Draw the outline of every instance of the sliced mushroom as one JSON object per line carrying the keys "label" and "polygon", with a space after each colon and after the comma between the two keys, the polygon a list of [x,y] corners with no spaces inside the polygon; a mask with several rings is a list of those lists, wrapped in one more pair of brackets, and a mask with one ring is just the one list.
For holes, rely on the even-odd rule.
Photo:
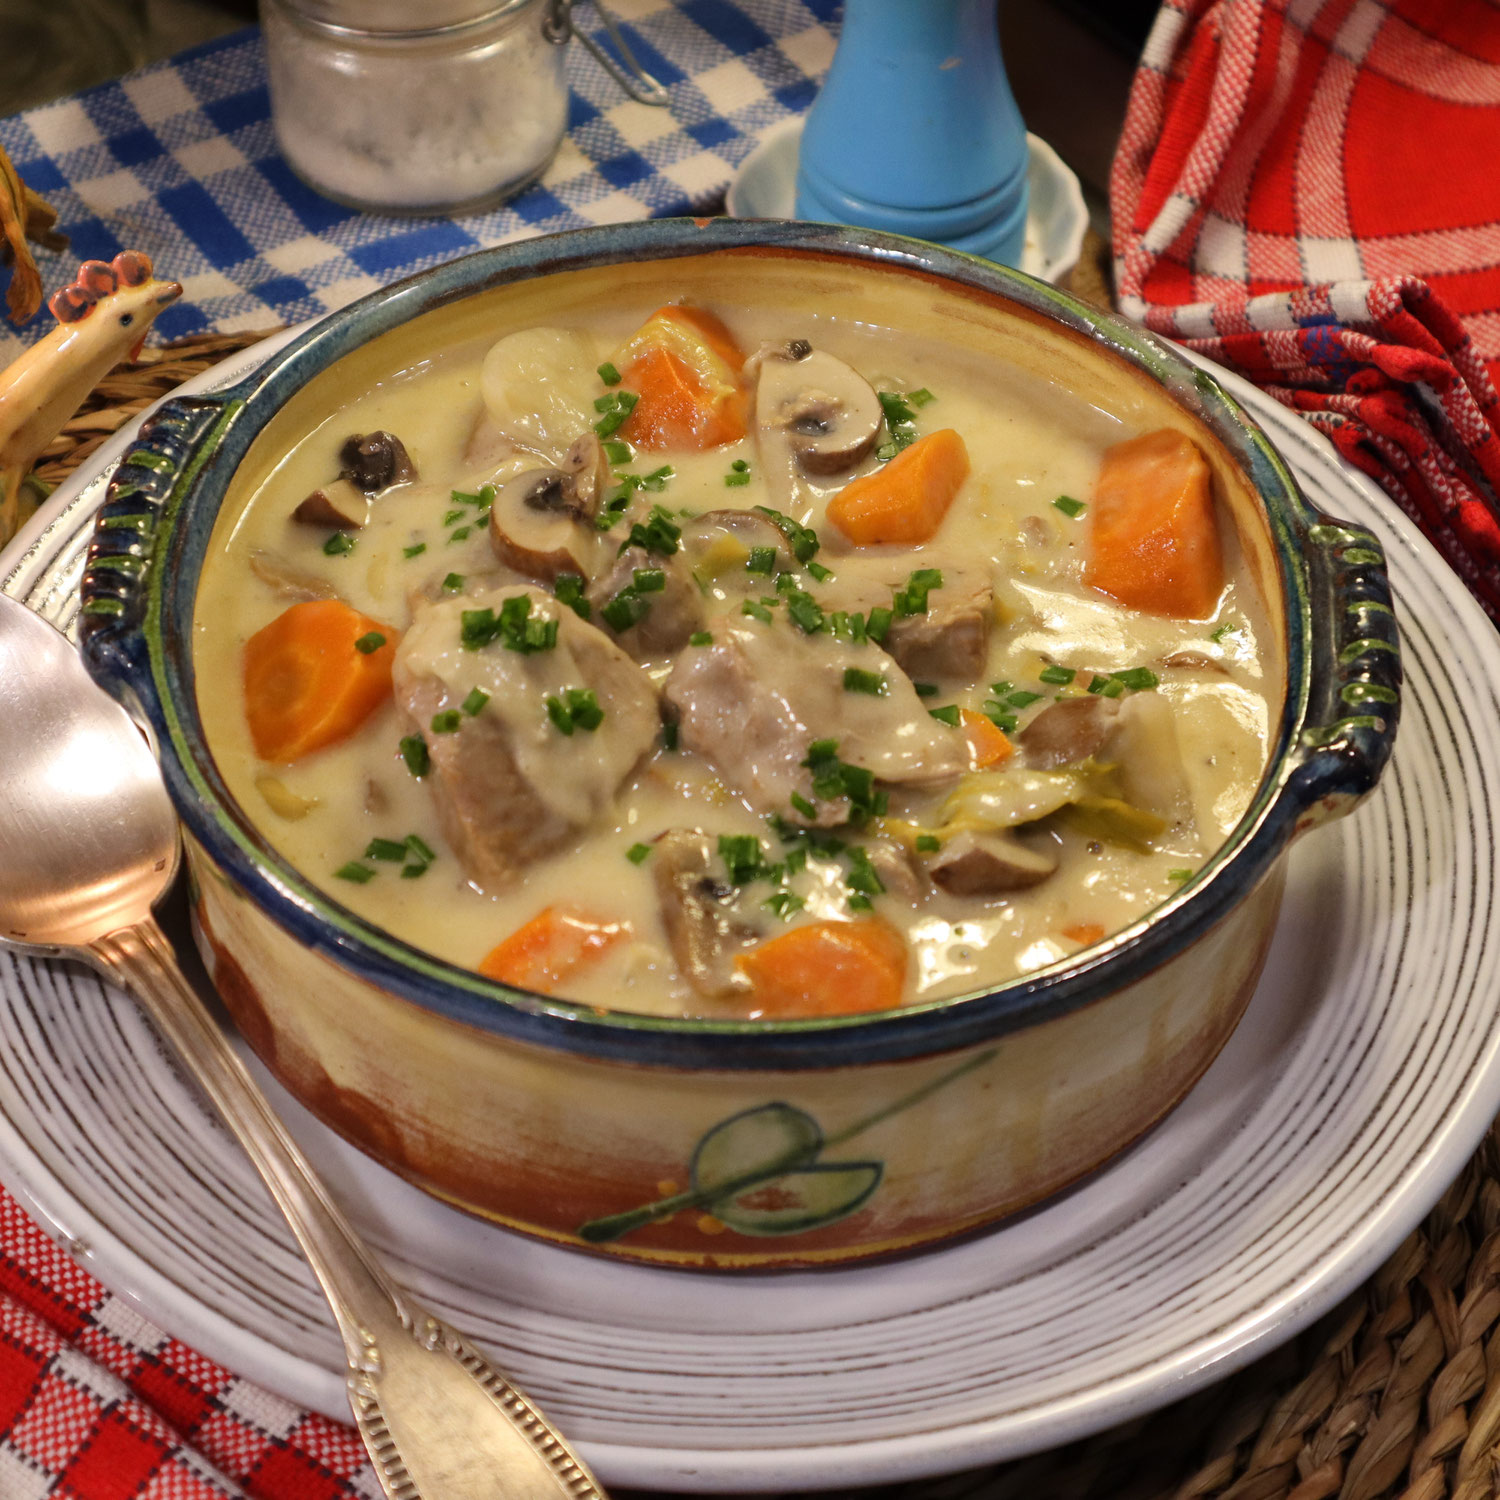
{"label": "sliced mushroom", "polygon": [[417,471],[400,439],[387,431],[380,430],[366,434],[352,434],[340,449],[340,460],[343,465],[342,476],[352,481],[367,494],[372,494],[394,485],[411,482],[417,478]]}
{"label": "sliced mushroom", "polygon": [[264,549],[253,549],[249,555],[249,571],[283,597],[297,602],[338,598],[338,591],[330,581],[297,568],[279,556]]}
{"label": "sliced mushroom", "polygon": [[292,511],[292,520],[326,528],[360,529],[369,521],[370,497],[348,478],[341,477],[313,491]]}
{"label": "sliced mushroom", "polygon": [[490,512],[489,533],[494,552],[503,564],[539,582],[553,583],[560,574],[570,571],[588,579],[597,560],[600,535],[578,498],[572,476],[553,468],[527,470],[498,489]]}
{"label": "sliced mushroom", "polygon": [[663,924],[680,972],[698,993],[708,998],[726,998],[748,990],[750,981],[732,965],[734,956],[759,941],[764,932],[737,912],[738,889],[715,875],[709,837],[698,831],[669,830],[655,839],[652,866]]}
{"label": "sliced mushroom", "polygon": [[560,467],[562,473],[571,479],[578,513],[592,519],[598,515],[605,494],[612,484],[612,470],[600,440],[595,433],[589,432],[582,435],[571,444]]}
{"label": "sliced mushroom", "polygon": [[928,866],[930,877],[949,894],[964,896],[1000,895],[1034,886],[1056,872],[1057,858],[1026,846],[1015,835],[964,831],[950,838]]}
{"label": "sliced mushroom", "polygon": [[1161,658],[1161,665],[1182,670],[1199,671],[1227,677],[1230,673],[1223,662],[1200,652],[1182,648]]}
{"label": "sliced mushroom", "polygon": [[726,509],[707,512],[688,522],[683,526],[682,547],[706,576],[713,578],[737,570],[762,593],[768,585],[767,577],[744,574],[744,565],[753,549],[767,546],[775,551],[774,571],[792,570],[794,561],[784,534],[769,518],[755,511]]}
{"label": "sliced mushroom", "polygon": [[931,891],[931,883],[925,870],[917,859],[903,846],[891,841],[880,839],[865,845],[865,851],[888,895],[910,907],[917,908],[923,905]]}
{"label": "sliced mushroom", "polygon": [[1121,708],[1120,701],[1096,693],[1057,701],[1044,709],[1021,730],[1017,737],[1032,768],[1046,769],[1075,764],[1096,754],[1114,730]]}
{"label": "sliced mushroom", "polygon": [[756,418],[759,426],[779,431],[804,473],[816,475],[838,474],[854,466],[873,448],[883,415],[874,389],[854,368],[824,351],[813,350],[803,357],[769,356],[762,360],[757,390]]}

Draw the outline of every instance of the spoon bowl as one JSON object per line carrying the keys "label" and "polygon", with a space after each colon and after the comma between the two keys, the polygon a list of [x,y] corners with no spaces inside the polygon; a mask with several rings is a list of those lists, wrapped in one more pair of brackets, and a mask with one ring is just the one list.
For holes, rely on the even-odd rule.
{"label": "spoon bowl", "polygon": [[0,594],[0,891],[0,948],[81,958],[132,992],[246,1150],[281,1208],[329,1301],[345,1345],[352,1412],[388,1500],[604,1500],[594,1477],[524,1394],[493,1369],[465,1341],[397,1288],[342,1215],[180,969],[151,911],[173,881],[180,849],[176,819],[151,748],[127,713],[91,682],[71,644],[25,606]]}

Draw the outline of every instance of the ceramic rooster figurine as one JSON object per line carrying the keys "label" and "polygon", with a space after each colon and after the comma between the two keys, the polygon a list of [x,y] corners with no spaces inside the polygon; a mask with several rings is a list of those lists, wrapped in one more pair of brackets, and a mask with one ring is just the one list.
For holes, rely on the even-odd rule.
{"label": "ceramic rooster figurine", "polygon": [[107,372],[121,360],[138,354],[146,333],[159,312],[183,293],[180,283],[155,280],[150,259],[139,251],[124,251],[108,263],[93,260],[83,263],[74,282],[55,293],[48,304],[59,325],[0,373],[0,546],[6,544],[35,505],[27,496],[23,483],[42,451]]}

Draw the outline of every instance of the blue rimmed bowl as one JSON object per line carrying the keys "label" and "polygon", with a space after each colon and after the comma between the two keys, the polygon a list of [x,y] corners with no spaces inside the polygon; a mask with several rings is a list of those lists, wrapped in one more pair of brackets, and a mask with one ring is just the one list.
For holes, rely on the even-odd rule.
{"label": "blue rimmed bowl", "polygon": [[[1383,560],[1376,539],[1314,510],[1260,430],[1211,379],[1151,335],[1014,271],[923,244],[854,230],[777,222],[676,220],[575,231],[480,253],[427,271],[324,319],[232,390],[166,402],[116,474],[95,534],[83,587],[83,649],[92,674],[151,726],[185,831],[200,945],[231,1015],[272,1070],[315,1113],[371,1155],[429,1191],[487,1218],[571,1246],[662,1264],[758,1269],[833,1263],[915,1248],[996,1221],[1091,1171],[1149,1128],[1192,1086],[1232,1032],[1260,973],[1280,899],[1284,851],[1301,830],[1350,810],[1374,785],[1390,753],[1399,714],[1400,657]],[[400,942],[338,905],[274,851],[228,792],[203,736],[191,644],[201,570],[222,516],[232,517],[277,446],[425,348],[595,305],[685,297],[728,305],[809,306],[934,337],[1058,382],[1138,426],[1177,425],[1202,446],[1273,625],[1266,668],[1276,710],[1266,771],[1245,817],[1190,883],[1139,921],[1076,958],[999,987],[874,1015],[776,1023],[673,1019],[599,1010],[509,989]]]}

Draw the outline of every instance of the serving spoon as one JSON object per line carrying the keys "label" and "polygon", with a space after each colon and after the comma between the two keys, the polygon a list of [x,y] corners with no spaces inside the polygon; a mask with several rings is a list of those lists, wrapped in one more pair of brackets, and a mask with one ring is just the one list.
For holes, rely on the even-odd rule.
{"label": "serving spoon", "polygon": [[355,1420],[389,1500],[606,1499],[589,1470],[532,1403],[453,1331],[394,1284],[339,1210],[179,967],[152,909],[174,881],[180,850],[178,825],[154,756],[128,714],[91,681],[71,643],[27,607],[0,594],[0,949],[36,956],[80,958],[132,993],[245,1148],[291,1227],[330,1304],[345,1346],[349,1397]]}

